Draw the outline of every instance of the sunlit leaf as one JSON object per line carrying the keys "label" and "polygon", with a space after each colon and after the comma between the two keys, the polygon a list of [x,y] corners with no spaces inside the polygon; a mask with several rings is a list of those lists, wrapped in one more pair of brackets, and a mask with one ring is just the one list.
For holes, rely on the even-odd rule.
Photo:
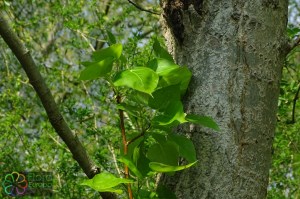
{"label": "sunlit leaf", "polygon": [[163,76],[161,82],[160,80],[160,85],[165,87],[166,86],[178,84],[180,84],[180,88],[181,94],[184,94],[186,91],[188,87],[192,74],[188,68],[184,66],[170,71],[165,75]]}
{"label": "sunlit leaf", "polygon": [[172,61],[173,61],[173,60],[172,56],[168,53],[168,51],[161,47],[161,46],[157,39],[156,38],[153,45],[153,49],[154,51],[156,56],[162,58]]}
{"label": "sunlit leaf", "polygon": [[149,163],[149,167],[153,170],[157,172],[163,172],[161,173],[168,172],[173,172],[183,170],[188,168],[192,166],[198,162],[196,161],[187,165],[179,166],[174,166],[161,163],[155,162],[151,162]]}
{"label": "sunlit leaf", "polygon": [[101,173],[96,175],[91,179],[85,180],[79,185],[85,185],[90,187],[100,192],[104,192],[108,191],[111,192],[122,193],[122,190],[117,189],[113,189],[113,187],[123,183],[133,183],[134,181],[130,179],[119,178],[110,173],[103,172]]}
{"label": "sunlit leaf", "polygon": [[172,70],[177,69],[181,66],[176,65],[173,61],[172,61],[165,59],[160,58],[156,58],[148,62],[147,67],[148,67],[154,70],[159,76],[163,76],[169,74]]}
{"label": "sunlit leaf", "polygon": [[87,67],[80,73],[80,80],[91,80],[104,76],[110,72],[111,72],[113,63],[113,58],[111,57],[110,57],[98,62],[83,62],[82,64]]}
{"label": "sunlit leaf", "polygon": [[98,61],[98,62],[108,58],[111,57],[113,57],[113,59],[119,59],[122,53],[122,44],[114,44],[110,46],[109,47],[98,50],[94,52],[92,56],[93,60]]}
{"label": "sunlit leaf", "polygon": [[126,86],[136,90],[150,94],[154,91],[157,86],[158,82],[158,75],[152,70],[148,68],[144,67],[137,67],[135,68],[123,71],[117,74],[115,78],[114,79],[114,85],[117,86]]}

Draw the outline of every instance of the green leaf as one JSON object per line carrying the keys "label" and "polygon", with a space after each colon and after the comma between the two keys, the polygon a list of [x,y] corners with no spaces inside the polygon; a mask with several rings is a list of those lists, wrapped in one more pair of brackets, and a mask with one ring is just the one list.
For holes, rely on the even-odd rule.
{"label": "green leaf", "polygon": [[123,110],[129,114],[134,116],[137,117],[139,116],[139,112],[140,110],[137,106],[133,106],[125,103],[119,103],[121,104],[117,104],[117,109]]}
{"label": "green leaf", "polygon": [[113,57],[115,59],[119,59],[122,53],[122,44],[114,44],[110,46],[109,47],[98,50],[94,52],[93,53],[92,58],[96,61],[101,61],[110,57]]}
{"label": "green leaf", "polygon": [[200,116],[192,114],[187,114],[189,115],[186,115],[185,119],[189,122],[201,125],[205,127],[207,127],[215,130],[218,131],[220,130],[218,126],[214,121],[212,118],[205,116]]}
{"label": "green leaf", "polygon": [[181,67],[177,65],[173,62],[169,60],[156,58],[147,63],[147,67],[148,67],[154,70],[158,75],[162,77],[159,83],[159,86],[163,87],[167,87],[167,86],[179,84],[180,88],[181,94],[185,93],[190,81],[192,75],[190,71],[187,67]]}
{"label": "green leaf", "polygon": [[138,160],[140,157],[140,145],[136,146],[135,146],[133,150],[132,156],[132,160],[134,164],[137,164]]}
{"label": "green leaf", "polygon": [[153,49],[154,51],[156,56],[162,58],[172,61],[173,61],[173,60],[172,56],[168,53],[168,51],[161,47],[161,46],[157,39],[156,38],[153,45]]}
{"label": "green leaf", "polygon": [[157,194],[159,199],[176,199],[176,194],[175,196],[174,192],[171,191],[164,186],[162,185],[158,185],[157,190],[156,188],[156,192]]}
{"label": "green leaf", "polygon": [[152,119],[153,124],[162,125],[162,126],[167,125],[171,125],[175,124],[182,123],[186,122],[185,118],[185,114],[183,110],[183,106],[181,101],[177,100],[173,100],[175,101],[171,101],[168,106],[165,110],[163,114],[157,116]]}
{"label": "green leaf", "polygon": [[157,142],[160,144],[166,143],[167,140],[165,135],[158,133],[153,132],[152,134],[151,132],[151,135],[156,141]]}
{"label": "green leaf", "polygon": [[91,80],[104,76],[110,72],[111,72],[113,63],[113,58],[111,57],[110,57],[98,62],[83,62],[82,64],[87,67],[80,73],[80,80]]}
{"label": "green leaf", "polygon": [[109,43],[112,44],[116,44],[116,39],[114,35],[112,34],[113,33],[107,30],[106,32],[108,37]]}
{"label": "green leaf", "polygon": [[149,100],[148,104],[151,108],[156,109],[161,111],[165,110],[172,101],[179,101],[180,99],[180,92],[179,85],[173,85],[159,89],[152,93],[153,98],[149,98]]}
{"label": "green leaf", "polygon": [[179,67],[179,68],[169,71],[168,73],[163,76],[161,81],[160,82],[160,86],[166,87],[167,86],[171,85],[180,84],[180,88],[181,94],[184,94],[186,91],[188,87],[192,74],[188,68],[186,67]]}
{"label": "green leaf", "polygon": [[142,177],[143,179],[143,176],[134,164],[128,157],[124,156],[123,156],[118,159],[118,160],[128,166],[128,167],[137,177],[141,179]]}
{"label": "green leaf", "polygon": [[148,105],[149,98],[152,97],[149,94],[145,93],[135,90],[132,91],[134,92],[131,92],[128,96],[128,98],[132,99],[131,100],[140,104]]}
{"label": "green leaf", "polygon": [[149,167],[150,160],[147,158],[143,151],[140,151],[139,157],[137,161],[137,167],[139,171],[140,171],[143,176],[147,176],[151,171],[151,169]]}
{"label": "green leaf", "polygon": [[158,143],[151,146],[148,151],[147,156],[148,157],[150,161],[155,162],[164,163],[170,165],[178,165],[179,153],[177,144],[173,143],[175,142],[168,141],[163,143]]}
{"label": "green leaf", "polygon": [[147,63],[147,67],[148,67],[154,70],[160,76],[164,76],[170,73],[170,71],[175,70],[173,69],[178,69],[180,66],[177,65],[172,61],[160,58],[155,58]]}
{"label": "green leaf", "polygon": [[152,70],[148,68],[144,67],[137,67],[135,68],[123,71],[117,74],[114,79],[114,85],[117,86],[126,86],[139,91],[150,94],[154,91],[157,86],[158,82],[158,75]]}
{"label": "green leaf", "polygon": [[123,183],[133,183],[134,181],[130,179],[119,178],[110,173],[106,173],[104,172],[94,176],[92,179],[85,180],[79,185],[85,185],[91,187],[91,188],[100,192],[111,192],[122,193],[122,190],[118,189],[113,189],[113,187]]}
{"label": "green leaf", "polygon": [[288,27],[287,30],[288,36],[291,38],[295,37],[295,35],[296,35],[300,32],[300,28],[296,27]]}
{"label": "green leaf", "polygon": [[177,135],[173,133],[171,134],[169,134],[168,139],[174,142],[178,145],[179,149],[179,154],[189,162],[193,162],[197,160],[196,158],[196,154],[195,147],[192,141],[186,137],[182,135]]}
{"label": "green leaf", "polygon": [[[135,152],[136,148],[140,148],[139,147],[144,138],[143,136],[142,136],[138,138],[128,146],[127,157],[132,157],[136,154],[133,154],[138,152]],[[140,132],[129,132],[127,136],[127,140],[130,140],[140,135]],[[135,159],[133,159],[134,163],[136,163]]]}
{"label": "green leaf", "polygon": [[168,165],[161,163],[155,162],[151,162],[149,163],[149,167],[153,170],[157,172],[163,172],[161,173],[168,172],[173,172],[183,170],[188,168],[192,166],[198,162],[196,161],[187,165],[180,166],[176,166]]}

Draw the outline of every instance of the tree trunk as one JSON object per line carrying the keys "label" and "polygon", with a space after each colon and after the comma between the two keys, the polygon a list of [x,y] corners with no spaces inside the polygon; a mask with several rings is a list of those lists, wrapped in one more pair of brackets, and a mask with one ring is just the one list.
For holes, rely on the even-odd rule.
{"label": "tree trunk", "polygon": [[161,2],[163,10],[162,22],[168,49],[178,64],[187,66],[193,71],[193,77],[185,99],[186,112],[210,116],[217,122],[221,130],[218,132],[192,125],[181,127],[182,132],[189,134],[195,145],[199,162],[195,167],[186,170],[173,176],[163,176],[160,182],[176,193],[178,198],[187,199],[228,199],[265,198],[267,193],[269,169],[271,165],[272,145],[276,122],[277,100],[278,100],[281,71],[286,53],[287,46],[286,31],[288,0],[253,0],[249,1],[239,0],[189,0],[166,0]]}

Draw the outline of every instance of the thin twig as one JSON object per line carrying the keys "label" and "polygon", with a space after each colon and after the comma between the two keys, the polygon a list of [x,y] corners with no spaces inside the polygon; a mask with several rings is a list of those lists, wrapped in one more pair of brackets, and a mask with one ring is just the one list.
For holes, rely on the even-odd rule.
{"label": "thin twig", "polygon": [[[26,151],[27,151],[30,156],[35,157],[34,154],[32,154],[30,150],[26,150],[30,148],[29,147],[28,145],[24,140],[19,131],[15,126],[16,125],[12,125],[12,127],[15,129],[15,133],[16,131],[18,135],[20,140],[22,143],[25,150]],[[37,164],[36,159],[32,159],[32,160],[34,163],[39,169],[40,170],[42,170],[42,168]]]}
{"label": "thin twig", "polygon": [[295,123],[295,113],[297,100],[299,99],[298,95],[299,96],[300,89],[300,85],[299,83],[297,91],[293,100],[293,104],[292,115],[292,121],[290,122]]}
{"label": "thin twig", "polygon": [[56,33],[60,30],[62,25],[60,23],[56,24],[56,25],[54,29],[50,34],[51,36],[49,37],[51,37],[47,44],[44,46],[41,52],[44,56],[48,55],[50,52],[51,48],[55,43],[58,37],[57,38]]}
{"label": "thin twig", "polygon": [[70,152],[70,150],[62,145],[62,144],[58,142],[60,141],[58,141],[52,136],[48,133],[47,134],[58,146],[62,148],[68,152]]}
{"label": "thin twig", "polygon": [[91,43],[90,43],[88,39],[84,34],[85,33],[80,32],[82,31],[76,30],[77,34],[78,32],[82,38],[87,42],[89,46],[92,50],[93,51],[95,51],[95,49]]}
{"label": "thin twig", "polygon": [[105,11],[105,15],[108,15],[110,9],[111,3],[111,2],[112,1],[108,0],[106,4]]}
{"label": "thin twig", "polygon": [[117,163],[117,161],[114,150],[114,147],[112,146],[108,143],[107,146],[108,144],[108,148],[111,153],[113,157],[113,162],[115,165],[117,171],[119,175],[120,176],[121,176],[121,172]]}
{"label": "thin twig", "polygon": [[127,145],[129,145],[139,138],[143,136],[144,136],[146,131],[144,131],[138,135],[127,142]]}
{"label": "thin twig", "polygon": [[127,1],[138,9],[142,11],[144,11],[152,14],[159,15],[161,14],[150,10],[148,10],[138,5],[132,1],[130,0]]}

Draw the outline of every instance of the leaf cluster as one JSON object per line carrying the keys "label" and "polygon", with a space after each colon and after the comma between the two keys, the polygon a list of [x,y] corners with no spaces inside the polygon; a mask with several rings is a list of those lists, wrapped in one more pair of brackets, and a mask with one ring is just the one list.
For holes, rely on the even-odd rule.
{"label": "leaf cluster", "polygon": [[[152,47],[156,57],[140,66],[132,66],[128,65],[127,59],[122,53],[123,45],[116,42],[115,38],[110,32],[109,36],[112,42],[109,47],[93,52],[91,57],[92,61],[81,63],[86,67],[80,74],[80,80],[94,80],[100,78],[105,80],[114,93],[115,103],[118,110],[127,114],[126,122],[132,124],[125,129],[122,129],[122,117],[120,117],[121,123],[121,131],[126,130],[127,136],[123,135],[123,150],[118,160],[126,166],[131,172],[130,179],[119,178],[111,174],[100,174],[94,177],[94,179],[84,181],[81,185],[86,185],[98,191],[107,191],[111,192],[122,193],[121,189],[117,188],[117,185],[127,183],[135,185],[134,187],[136,198],[140,198],[141,193],[145,194],[145,187],[141,185],[145,179],[153,177],[157,173],[173,173],[193,166],[197,163],[195,148],[191,140],[183,135],[179,135],[173,132],[174,127],[187,122],[197,124],[217,130],[219,129],[216,123],[209,117],[187,114],[184,111],[181,99],[188,87],[192,74],[186,66],[180,66],[175,64],[170,54],[155,40]],[[183,159],[189,164],[183,165],[179,164],[179,159]],[[149,195],[154,192],[149,191]]]}

